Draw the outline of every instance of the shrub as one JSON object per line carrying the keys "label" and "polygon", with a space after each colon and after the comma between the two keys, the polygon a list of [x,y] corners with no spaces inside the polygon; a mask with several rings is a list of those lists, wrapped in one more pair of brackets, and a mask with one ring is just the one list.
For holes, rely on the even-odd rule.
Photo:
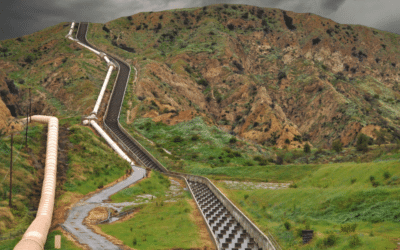
{"label": "shrub", "polygon": [[332,145],[332,149],[338,153],[342,151],[343,147],[343,145],[341,141],[339,140],[341,139],[336,139],[338,140],[333,141]]}
{"label": "shrub", "polygon": [[133,240],[133,242],[132,242],[135,247],[137,245],[137,241],[136,236]]}
{"label": "shrub", "polygon": [[368,136],[362,133],[358,136],[356,146],[356,148],[358,151],[362,151],[364,152],[368,151],[368,144],[370,140]]}
{"label": "shrub", "polygon": [[335,234],[331,234],[329,235],[325,238],[324,238],[323,242],[324,246],[334,246],[336,244],[337,240],[337,236],[333,235]]}
{"label": "shrub", "polygon": [[375,177],[374,176],[370,176],[369,178],[372,183],[375,179]]}
{"label": "shrub", "polygon": [[309,144],[307,143],[305,144],[303,149],[305,153],[310,153],[311,152],[311,148]]}
{"label": "shrub", "polygon": [[391,174],[387,171],[385,171],[383,175],[384,179],[386,179],[386,180],[390,178],[391,176]]}
{"label": "shrub", "polygon": [[284,228],[285,226],[286,230],[290,230],[292,225],[291,224],[291,223],[287,221],[284,223]]}
{"label": "shrub", "polygon": [[289,185],[289,188],[296,188],[299,186],[295,183],[293,183]]}
{"label": "shrub", "polygon": [[358,246],[360,246],[362,244],[361,240],[358,235],[355,235],[351,236],[351,237],[349,241],[349,246],[352,248]]}
{"label": "shrub", "polygon": [[174,137],[173,137],[172,141],[178,143],[184,141],[184,139],[180,136],[179,135]]}
{"label": "shrub", "polygon": [[237,142],[237,141],[236,137],[232,137],[231,139],[230,137],[229,143],[231,143],[232,144]]}
{"label": "shrub", "polygon": [[283,163],[283,158],[281,156],[277,156],[276,160],[276,164],[278,165],[282,165]]}
{"label": "shrub", "polygon": [[354,184],[355,183],[357,179],[356,178],[352,178],[351,180],[351,184]]}
{"label": "shrub", "polygon": [[301,144],[302,140],[302,137],[299,135],[295,135],[293,140],[295,141],[299,141]]}
{"label": "shrub", "polygon": [[200,85],[202,85],[206,87],[208,86],[208,84],[207,80],[203,79],[200,79],[197,83]]}
{"label": "shrub", "polygon": [[258,161],[262,161],[262,157],[260,156],[255,156],[253,159],[253,160]]}
{"label": "shrub", "polygon": [[285,139],[285,143],[288,144],[290,144],[290,140],[289,139]]}
{"label": "shrub", "polygon": [[298,229],[297,227],[296,232],[297,237],[302,237],[303,236],[302,233],[303,229],[299,228]]}
{"label": "shrub", "polygon": [[192,141],[196,141],[200,139],[200,136],[198,135],[193,135],[191,138]]}
{"label": "shrub", "polygon": [[373,181],[372,184],[373,187],[377,187],[381,185],[381,183],[376,181]]}
{"label": "shrub", "polygon": [[249,196],[248,194],[245,194],[244,197],[245,201]]}
{"label": "shrub", "polygon": [[351,224],[349,224],[341,225],[340,231],[345,233],[354,232],[355,232],[355,230],[357,226],[357,224],[355,223]]}

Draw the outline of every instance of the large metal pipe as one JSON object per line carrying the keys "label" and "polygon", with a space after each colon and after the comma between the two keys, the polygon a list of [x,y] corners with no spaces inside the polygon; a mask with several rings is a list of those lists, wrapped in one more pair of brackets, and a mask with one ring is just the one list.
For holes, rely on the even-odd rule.
{"label": "large metal pipe", "polygon": [[[54,201],[56,185],[57,162],[58,144],[58,118],[50,116],[35,115],[30,117],[30,120],[44,123],[48,123],[48,132],[45,167],[45,171],[40,202],[36,217],[26,231],[19,243],[15,246],[14,250],[43,250],[46,241],[49,229],[51,224],[54,205]],[[26,117],[24,120],[27,121]]]}
{"label": "large metal pipe", "polygon": [[101,90],[92,113],[93,114],[97,115],[97,113],[104,95],[106,89],[111,75],[112,71],[114,68],[115,67],[111,66],[109,68],[105,79]]}
{"label": "large metal pipe", "polygon": [[107,142],[118,154],[121,157],[127,161],[132,165],[134,165],[133,161],[123,152],[120,148],[108,135],[94,120],[90,120],[90,123],[95,129]]}
{"label": "large metal pipe", "polygon": [[77,43],[81,45],[82,46],[83,46],[88,49],[100,56],[100,52],[96,50],[95,50],[92,48],[78,41]]}
{"label": "large metal pipe", "polygon": [[75,22],[72,22],[69,32],[67,35],[67,36],[71,36],[74,28]]}

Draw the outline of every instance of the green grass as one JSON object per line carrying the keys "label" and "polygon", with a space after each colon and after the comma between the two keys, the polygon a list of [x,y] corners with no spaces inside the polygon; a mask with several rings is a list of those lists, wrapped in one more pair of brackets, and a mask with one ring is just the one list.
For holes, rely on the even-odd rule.
{"label": "green grass", "polygon": [[244,181],[244,180],[259,181],[286,182],[302,179],[313,172],[318,170],[320,167],[320,165],[285,165],[279,166],[273,165],[275,166],[242,166],[234,167],[212,168],[206,168],[194,167],[190,168],[189,173],[197,175],[203,175],[209,178],[216,179],[230,179]]}
{"label": "green grass", "polygon": [[[61,235],[61,249],[66,250],[77,250],[82,249],[76,246],[63,235],[61,231],[57,230],[53,231],[48,234],[46,243],[43,249],[50,250],[56,249],[54,244],[56,235]],[[2,241],[0,241],[0,250],[10,250],[14,248],[22,238],[22,236],[14,239]]]}
{"label": "green grass", "polygon": [[57,230],[56,230],[54,231],[53,231],[48,234],[46,243],[44,247],[44,249],[48,250],[52,250],[55,249],[55,245],[54,244],[56,235],[61,235],[61,249],[72,250],[77,250],[82,249],[75,245],[64,236],[61,231]]}
{"label": "green grass", "polygon": [[[251,149],[251,145],[242,141],[235,143],[230,143],[231,135],[221,130],[214,126],[208,126],[201,117],[196,117],[190,121],[184,122],[171,126],[160,123],[155,123],[150,119],[146,118],[136,119],[132,125],[124,125],[132,135],[164,165],[172,170],[190,172],[193,167],[205,168],[228,167],[251,166],[259,164],[252,159],[256,155],[266,158],[271,156],[267,150],[262,154]],[[146,137],[157,143],[155,147],[140,136],[138,136],[136,131],[138,131]],[[163,148],[171,152],[171,155],[165,152]]]}
{"label": "green grass", "polygon": [[[315,171],[300,180],[296,181],[297,188],[277,190],[256,190],[246,191],[226,190],[227,195],[264,231],[270,230],[276,237],[284,249],[321,249],[322,239],[332,232],[338,236],[338,240],[335,246],[329,249],[344,249],[349,243],[351,235],[358,234],[363,244],[354,249],[391,249],[395,248],[394,239],[400,234],[400,227],[398,223],[400,215],[397,209],[400,203],[398,180],[400,175],[399,160],[376,163],[346,163],[322,165]],[[315,239],[308,247],[302,247],[301,237],[296,236],[296,230],[305,228],[306,223],[310,225],[320,239]],[[356,233],[346,233],[340,232],[340,226],[349,223],[357,223]],[[292,224],[292,229],[288,232],[283,225],[286,220]],[[371,230],[375,236],[368,236]],[[374,176],[374,181],[370,181],[370,176]],[[291,175],[297,171],[288,171]],[[219,184],[223,188],[227,187],[223,184]],[[372,184],[379,183],[377,187]]]}
{"label": "green grass", "polygon": [[70,167],[67,173],[67,179],[65,186],[67,191],[82,193],[83,195],[95,190],[102,185],[105,185],[123,176],[130,167],[129,163],[119,157],[106,143],[104,139],[96,136],[89,128],[75,125],[70,128],[72,134],[69,138],[70,142],[75,146],[69,152],[69,165]]}
{"label": "green grass", "polygon": [[[25,130],[19,132],[14,135],[13,154],[13,177],[12,198],[12,202],[15,207],[10,210],[14,217],[14,219],[10,225],[6,218],[2,217],[0,221],[5,222],[6,228],[3,223],[0,228],[1,233],[13,232],[19,230],[25,230],[29,225],[33,219],[32,214],[28,212],[28,207],[30,207],[30,202],[28,198],[30,194],[29,189],[34,183],[36,179],[35,175],[37,171],[35,167],[32,164],[33,159],[38,159],[37,155],[41,149],[41,145],[42,141],[47,139],[43,135],[45,125],[41,124],[30,125],[28,133],[28,143],[29,147],[32,151],[32,155],[25,150]],[[10,156],[11,150],[10,146],[11,138],[4,136],[0,136],[0,168],[1,172],[0,187],[0,207],[7,207],[9,198],[9,182],[10,176],[9,172],[10,164]]]}
{"label": "green grass", "polygon": [[190,214],[192,209],[187,200],[184,199],[177,202],[171,203],[163,203],[163,205],[156,203],[152,203],[142,206],[139,212],[131,219],[124,222],[112,224],[112,225],[107,224],[99,225],[102,231],[123,241],[125,245],[138,249],[145,250],[170,249],[188,249],[197,245],[201,244],[198,232],[198,227],[190,218]]}
{"label": "green grass", "polygon": [[124,189],[113,195],[110,198],[112,202],[120,202],[133,201],[136,195],[145,194],[149,194],[153,195],[157,197],[164,196],[170,185],[168,178],[158,172],[153,171],[150,178],[144,180],[132,187]]}

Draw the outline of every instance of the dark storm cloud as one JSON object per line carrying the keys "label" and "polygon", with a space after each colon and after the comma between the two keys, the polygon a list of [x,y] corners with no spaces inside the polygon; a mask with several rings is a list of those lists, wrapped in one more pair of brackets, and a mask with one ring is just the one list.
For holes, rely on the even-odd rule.
{"label": "dark storm cloud", "polygon": [[394,33],[400,34],[400,17],[396,16],[397,17],[392,17],[388,16],[390,17],[384,17],[377,23],[376,28],[380,30],[388,31]]}
{"label": "dark storm cloud", "polygon": [[[399,33],[400,20],[395,18],[385,20],[385,12],[390,12],[396,9],[400,9],[400,0],[380,0],[378,7],[383,6],[379,12],[376,11],[377,5],[371,6],[378,3],[376,0],[245,0],[199,0],[150,0],[146,1],[140,0],[13,0],[4,0],[0,5],[0,40],[18,37],[29,34],[61,22],[82,21],[87,21],[100,23],[104,23],[123,16],[132,15],[140,12],[157,11],[172,9],[198,7],[220,3],[227,3],[253,5],[261,7],[278,8],[285,10],[303,13],[313,13],[333,20],[340,23],[355,23]],[[365,13],[360,11],[360,6],[364,6]]]}
{"label": "dark storm cloud", "polygon": [[342,5],[347,1],[345,0],[322,0],[322,4],[321,5],[322,9],[325,9],[331,11],[337,11],[341,5]]}

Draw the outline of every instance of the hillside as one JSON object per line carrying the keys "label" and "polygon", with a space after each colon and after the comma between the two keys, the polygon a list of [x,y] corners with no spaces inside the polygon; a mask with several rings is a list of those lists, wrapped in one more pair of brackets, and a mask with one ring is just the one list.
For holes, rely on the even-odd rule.
{"label": "hillside", "polygon": [[[138,79],[128,85],[121,113],[121,125],[170,170],[208,176],[263,230],[271,230],[283,246],[302,245],[295,229],[302,228],[308,218],[319,237],[313,244],[322,244],[324,237],[341,230],[328,228],[341,225],[346,221],[360,223],[357,232],[369,233],[370,229],[379,237],[364,240],[364,245],[378,246],[381,239],[391,248],[396,242],[393,235],[399,231],[393,224],[396,218],[380,214],[349,219],[354,209],[364,212],[374,209],[374,201],[383,191],[382,208],[392,209],[397,203],[398,172],[395,167],[400,153],[400,145],[374,145],[365,153],[353,148],[360,133],[376,139],[373,129],[388,129],[387,144],[400,139],[400,90],[399,86],[400,36],[364,26],[340,24],[313,14],[301,14],[277,9],[238,5],[219,4],[198,8],[142,13],[117,19],[104,24],[90,24],[87,39],[97,47],[119,56],[138,69]],[[0,41],[0,148],[0,177],[8,173],[9,136],[4,135],[9,119],[25,116],[28,103],[28,87],[32,88],[32,114],[54,115],[59,117],[62,130],[60,168],[56,209],[52,230],[57,229],[71,203],[125,175],[128,167],[103,141],[88,128],[79,125],[82,116],[90,114],[107,71],[106,64],[88,50],[65,38],[71,24],[63,23],[23,37]],[[0,185],[0,232],[7,233],[26,228],[31,221],[40,196],[46,136],[46,126],[33,123],[29,136],[30,150],[23,149],[24,131],[16,135],[15,196],[16,208],[7,208],[8,178]],[[239,181],[297,183],[299,189],[286,189],[282,191],[229,191],[224,180]],[[346,148],[340,152],[329,151],[335,139],[340,139]],[[352,204],[357,193],[371,194],[371,200]],[[355,181],[340,182],[339,172],[350,173]],[[306,199],[322,191],[323,205]],[[342,234],[337,248],[347,245],[350,236]],[[349,189],[344,202],[337,198],[336,192]],[[302,151],[307,141],[312,147],[310,155]],[[294,228],[284,231],[284,220],[290,221]],[[286,210],[276,203],[283,200],[291,205]],[[318,213],[305,212],[318,205]],[[109,84],[105,97],[107,99],[113,86]],[[14,246],[19,238],[4,243]],[[369,175],[377,176],[378,182],[370,181]],[[327,164],[333,162],[346,163],[342,166]],[[113,84],[116,75],[115,70],[110,80]],[[346,162],[369,162],[361,165]],[[32,187],[30,193],[23,193],[28,187]],[[299,202],[292,209],[295,197]],[[379,232],[380,221],[385,229]],[[151,213],[161,213],[159,207]]]}
{"label": "hillside", "polygon": [[[83,49],[78,45],[64,38],[69,31],[70,23],[61,23],[56,25],[23,37],[0,41],[0,117],[5,119],[17,116],[26,116],[26,109],[29,105],[28,88],[32,88],[32,115],[38,114],[51,115],[62,117],[80,116],[91,112],[107,71],[107,66],[91,52]],[[115,70],[110,81],[114,81],[116,74]],[[1,118],[0,126],[0,131],[4,129]],[[111,83],[105,97],[109,96]]]}
{"label": "hillside", "polygon": [[354,144],[356,137],[360,132],[374,138],[373,129],[388,128],[394,139],[399,138],[399,105],[400,99],[399,84],[399,35],[359,25],[338,24],[331,20],[310,13],[302,14],[276,9],[224,4],[188,9],[143,13],[117,19],[104,24],[91,24],[88,39],[100,47],[122,56],[138,68],[139,78],[134,87],[134,96],[130,101],[127,122],[132,122],[135,117],[151,117],[155,122],[161,121],[167,124],[174,124],[201,115],[211,119],[210,123],[215,124],[238,136],[269,146],[284,147],[286,138],[290,140],[289,148],[301,148],[308,139],[313,146],[330,147],[332,142],[339,137],[345,146]]}

